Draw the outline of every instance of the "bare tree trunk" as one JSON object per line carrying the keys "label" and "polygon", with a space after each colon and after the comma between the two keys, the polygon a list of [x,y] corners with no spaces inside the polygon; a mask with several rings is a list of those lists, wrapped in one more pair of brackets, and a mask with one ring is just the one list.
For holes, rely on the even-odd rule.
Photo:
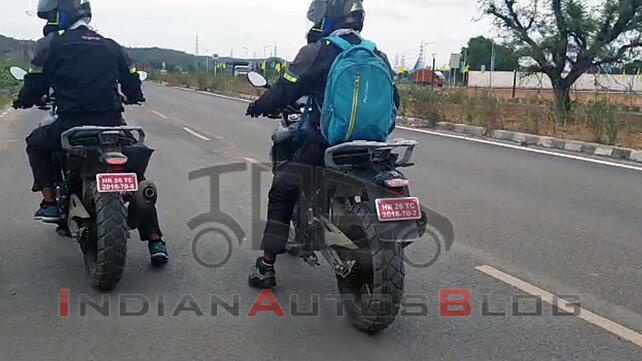
{"label": "bare tree trunk", "polygon": [[567,83],[562,80],[553,81],[554,94],[555,100],[555,107],[556,117],[558,124],[562,126],[566,126],[571,108],[570,87]]}

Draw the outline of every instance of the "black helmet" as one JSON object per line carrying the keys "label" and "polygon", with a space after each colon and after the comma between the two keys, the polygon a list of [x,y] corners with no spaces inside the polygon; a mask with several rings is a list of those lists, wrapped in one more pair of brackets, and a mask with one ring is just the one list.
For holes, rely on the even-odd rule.
{"label": "black helmet", "polygon": [[362,30],[365,17],[365,11],[363,5],[363,0],[313,0],[308,11],[308,19],[313,22],[320,31],[322,36],[326,36],[336,29],[345,28],[349,28],[357,30]]}
{"label": "black helmet", "polygon": [[85,18],[91,19],[92,14],[90,4],[88,0],[39,0],[37,12],[38,17],[47,20],[49,26],[57,26],[59,30],[67,29],[70,26],[79,20]]}

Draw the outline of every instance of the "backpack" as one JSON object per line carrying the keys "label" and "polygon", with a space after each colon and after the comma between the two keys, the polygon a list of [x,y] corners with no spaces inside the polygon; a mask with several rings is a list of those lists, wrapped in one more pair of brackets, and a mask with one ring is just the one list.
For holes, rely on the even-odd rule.
{"label": "backpack", "polygon": [[321,112],[321,131],[325,139],[331,146],[356,140],[375,141],[384,142],[394,129],[397,111],[394,101],[394,85],[392,75],[388,64],[375,51],[376,45],[369,41],[363,40],[361,44],[354,45],[339,37],[329,37],[324,39],[339,47],[342,51],[335,60],[328,75],[324,102]]}

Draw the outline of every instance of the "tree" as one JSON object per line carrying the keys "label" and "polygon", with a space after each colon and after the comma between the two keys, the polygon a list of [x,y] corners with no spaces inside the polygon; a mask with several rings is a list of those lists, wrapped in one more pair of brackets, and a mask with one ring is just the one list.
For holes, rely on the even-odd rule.
{"label": "tree", "polygon": [[620,63],[637,54],[642,47],[642,0],[603,0],[600,5],[592,6],[585,0],[479,0],[484,14],[493,18],[497,27],[506,38],[507,42],[515,46],[520,55],[531,57],[537,64],[538,70],[544,73],[551,79],[555,93],[556,107],[560,120],[565,123],[570,105],[570,89],[580,76],[592,68],[614,63]]}
{"label": "tree", "polygon": [[[469,39],[467,47],[467,65],[470,65],[473,70],[480,70],[484,65],[486,69],[490,69],[492,54],[492,47],[493,41],[482,36]],[[513,49],[511,48],[496,44],[495,47],[495,70],[500,71],[513,71],[516,67],[518,58]]]}

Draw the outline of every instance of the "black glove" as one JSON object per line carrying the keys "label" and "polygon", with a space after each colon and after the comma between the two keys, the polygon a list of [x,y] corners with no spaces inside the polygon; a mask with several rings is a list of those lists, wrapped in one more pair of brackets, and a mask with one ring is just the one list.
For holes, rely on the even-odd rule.
{"label": "black glove", "polygon": [[14,99],[13,102],[12,107],[15,109],[20,109],[22,107],[21,104],[20,100],[18,99]]}
{"label": "black glove", "polygon": [[253,118],[257,118],[263,115],[261,111],[259,111],[257,104],[257,102],[252,102],[248,107],[246,112],[246,116],[249,116]]}

